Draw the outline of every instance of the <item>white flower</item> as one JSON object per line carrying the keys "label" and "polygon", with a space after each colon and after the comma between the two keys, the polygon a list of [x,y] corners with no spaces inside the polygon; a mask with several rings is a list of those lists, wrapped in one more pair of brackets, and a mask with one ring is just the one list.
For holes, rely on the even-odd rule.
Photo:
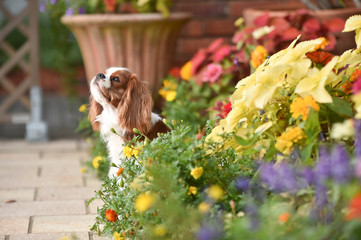
{"label": "white flower", "polygon": [[257,40],[258,39],[265,35],[266,35],[274,30],[274,26],[265,26],[261,28],[255,29],[252,33],[253,38]]}
{"label": "white flower", "polygon": [[330,137],[334,139],[341,139],[350,137],[354,135],[354,130],[353,123],[352,119],[348,119],[341,123],[334,123],[332,126]]}

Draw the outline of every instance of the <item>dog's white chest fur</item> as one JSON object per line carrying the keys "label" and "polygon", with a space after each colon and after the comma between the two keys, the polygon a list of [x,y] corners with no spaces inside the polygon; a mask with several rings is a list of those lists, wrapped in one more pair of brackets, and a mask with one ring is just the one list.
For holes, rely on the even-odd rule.
{"label": "dog's white chest fur", "polygon": [[[109,156],[109,160],[118,167],[114,167],[110,166],[110,169],[108,175],[111,178],[115,177],[125,157],[123,154],[124,144],[124,139],[121,137],[125,134],[125,130],[121,128],[117,122],[118,121],[116,109],[110,105],[103,109],[101,114],[97,116],[96,121],[100,122],[100,129],[101,137],[106,144],[108,150]],[[161,120],[160,116],[152,112],[151,121],[153,126],[157,121]],[[112,132],[112,129],[114,129],[116,133]]]}

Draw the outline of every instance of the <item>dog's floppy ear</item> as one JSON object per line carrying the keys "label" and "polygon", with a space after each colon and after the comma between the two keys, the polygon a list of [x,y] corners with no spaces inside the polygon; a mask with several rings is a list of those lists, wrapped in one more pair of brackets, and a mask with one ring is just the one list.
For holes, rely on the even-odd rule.
{"label": "dog's floppy ear", "polygon": [[96,102],[92,96],[90,96],[89,113],[89,118],[93,128],[93,130],[98,131],[100,130],[100,123],[95,121],[97,116],[100,115],[103,109],[103,107],[97,102]]}
{"label": "dog's floppy ear", "polygon": [[151,113],[153,105],[153,101],[150,92],[143,81],[139,81],[136,75],[132,74],[129,79],[128,83],[120,101],[117,108],[118,112],[119,124],[129,132],[133,132],[133,128],[137,128],[140,132],[146,134],[150,130],[152,126],[151,119]]}

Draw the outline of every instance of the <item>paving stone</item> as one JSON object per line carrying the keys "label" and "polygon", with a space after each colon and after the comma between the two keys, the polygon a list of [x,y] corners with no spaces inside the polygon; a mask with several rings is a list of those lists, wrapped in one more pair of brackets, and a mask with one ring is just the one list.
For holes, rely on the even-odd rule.
{"label": "paving stone", "polygon": [[23,201],[33,201],[34,199],[35,189],[33,188],[29,188],[27,189],[16,189],[0,190],[0,202],[5,202],[10,200],[14,200],[18,202]]}
{"label": "paving stone", "polygon": [[111,237],[99,236],[95,233],[93,235],[93,240],[108,240],[113,239]]}
{"label": "paving stone", "polygon": [[67,232],[62,232],[64,233],[41,233],[23,234],[11,235],[9,240],[60,240],[64,237],[68,237],[71,240],[89,240],[89,233],[87,232],[75,232],[71,233]]}
{"label": "paving stone", "polygon": [[96,199],[92,202],[91,202],[87,208],[89,213],[92,214],[97,214],[97,208],[101,208],[104,204],[104,202],[100,199]]}
{"label": "paving stone", "polygon": [[79,150],[89,150],[90,148],[90,143],[86,141],[80,140],[82,141],[78,141],[77,144]]}
{"label": "paving stone", "polygon": [[5,240],[5,236],[0,236],[0,240]]}
{"label": "paving stone", "polygon": [[78,232],[89,231],[90,228],[95,222],[96,215],[68,215],[64,216],[34,216],[33,221],[32,233],[41,233],[62,232]]}
{"label": "paving stone", "polygon": [[42,159],[57,161],[70,160],[77,160],[83,162],[89,161],[91,158],[90,152],[88,151],[79,151],[81,152],[61,153],[52,153],[54,152],[45,153],[42,155]]}
{"label": "paving stone", "polygon": [[88,176],[90,177],[85,177],[85,185],[89,187],[93,187],[97,189],[100,189],[101,186],[103,182],[102,182],[97,178],[94,176]]}
{"label": "paving stone", "polygon": [[79,160],[70,159],[58,161],[51,160],[45,159],[40,159],[36,160],[30,159],[18,159],[20,160],[6,161],[0,161],[0,167],[32,167],[37,166],[35,167],[50,166],[61,166],[80,167],[80,165],[81,165]]}
{"label": "paving stone", "polygon": [[74,200],[70,201],[59,201],[25,202],[4,203],[0,203],[0,217],[9,216],[30,216],[53,215],[67,215],[86,214],[85,203],[81,200]]}
{"label": "paving stone", "polygon": [[64,176],[51,176],[43,177],[27,178],[28,179],[21,178],[17,177],[19,176],[4,177],[0,176],[0,189],[22,188],[39,187],[46,187],[50,186],[57,187],[79,187],[83,186],[83,180],[81,176],[68,176],[62,175]]}
{"label": "paving stone", "polygon": [[25,152],[23,153],[32,152],[39,152],[37,151],[46,152],[51,152],[72,151],[76,151],[78,146],[76,140],[60,140],[45,142],[30,142],[15,140],[17,141],[0,141],[0,152]]}
{"label": "paving stone", "polygon": [[39,201],[70,200],[87,200],[95,196],[95,192],[97,189],[93,187],[56,187],[58,188],[52,187],[46,187],[42,188],[39,188],[37,193],[36,200]]}
{"label": "paving stone", "polygon": [[0,168],[0,176],[5,177],[10,177],[15,175],[18,176],[22,176],[23,178],[27,178],[36,177],[38,174],[39,167],[33,166],[26,167],[24,166],[7,166]]}
{"label": "paving stone", "polygon": [[42,177],[53,176],[62,176],[60,175],[66,176],[77,176],[81,175],[81,168],[80,166],[76,166],[72,164],[71,166],[67,165],[60,165],[56,166],[56,165],[43,166],[41,169],[41,175]]}
{"label": "paving stone", "polygon": [[28,231],[29,223],[29,217],[5,217],[7,218],[0,217],[0,235],[20,234],[29,232]]}
{"label": "paving stone", "polygon": [[25,159],[28,160],[36,160],[40,159],[40,154],[35,152],[36,153],[30,153],[24,152],[20,153],[18,152],[15,152],[11,153],[0,153],[0,162],[3,161],[23,160]]}

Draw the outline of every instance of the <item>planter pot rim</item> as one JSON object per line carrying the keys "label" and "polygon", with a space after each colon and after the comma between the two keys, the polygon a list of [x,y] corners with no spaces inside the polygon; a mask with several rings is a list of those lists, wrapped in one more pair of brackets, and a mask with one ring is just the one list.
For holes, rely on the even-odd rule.
{"label": "planter pot rim", "polygon": [[193,16],[189,13],[181,12],[173,12],[175,13],[170,13],[169,17],[165,18],[159,13],[140,13],[118,14],[82,14],[71,16],[62,16],[61,20],[63,24],[98,24],[126,22],[156,22],[171,21],[188,20]]}

